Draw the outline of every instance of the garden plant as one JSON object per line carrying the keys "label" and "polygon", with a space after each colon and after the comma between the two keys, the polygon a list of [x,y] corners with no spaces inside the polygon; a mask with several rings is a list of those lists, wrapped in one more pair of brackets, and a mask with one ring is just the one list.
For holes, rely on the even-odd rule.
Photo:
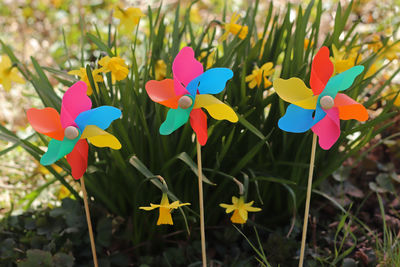
{"label": "garden plant", "polygon": [[[56,29],[62,48],[52,55],[52,64],[46,64],[33,55],[28,61],[18,54],[15,43],[0,34],[1,55],[0,74],[1,93],[11,95],[15,87],[22,88],[22,94],[29,102],[24,129],[15,131],[8,122],[0,123],[1,155],[26,155],[30,160],[42,163],[44,183],[26,192],[24,211],[19,213],[10,208],[3,212],[0,227],[0,266],[298,266],[320,266],[396,266],[400,264],[398,184],[396,165],[377,165],[380,173],[364,184],[370,193],[361,196],[357,187],[349,187],[361,173],[369,177],[364,162],[378,158],[381,146],[389,146],[385,153],[398,158],[398,85],[400,43],[397,39],[399,22],[392,22],[390,34],[361,30],[366,21],[356,15],[364,1],[337,1],[329,8],[322,0],[293,5],[256,0],[236,5],[242,8],[240,12],[233,12],[230,1],[207,1],[213,8],[200,1],[179,1],[133,6],[126,2],[105,1],[91,7],[80,4],[74,37],[66,28]],[[61,187],[65,195],[53,205],[30,206],[48,189]],[[78,86],[84,95],[67,100],[76,114],[67,120],[64,101]],[[370,226],[362,208],[375,203],[376,225]],[[335,122],[335,132],[326,132],[328,124],[316,122],[321,111]],[[81,193],[78,178],[87,190],[91,217],[85,219],[86,195]],[[69,9],[67,4],[48,1],[56,9]],[[92,222],[94,239],[91,243],[86,222]],[[78,106],[87,100],[93,104],[78,112]],[[334,103],[318,103],[327,94]],[[303,122],[296,117],[298,112],[307,113]],[[67,140],[67,127],[72,127],[73,136]],[[26,170],[23,183],[31,183]],[[94,13],[92,22],[83,13]],[[341,194],[334,194],[332,182]],[[68,143],[68,150],[63,145],[63,137]],[[306,178],[313,174],[312,185]],[[308,103],[300,95],[312,98]],[[320,147],[315,147],[318,134]]]}

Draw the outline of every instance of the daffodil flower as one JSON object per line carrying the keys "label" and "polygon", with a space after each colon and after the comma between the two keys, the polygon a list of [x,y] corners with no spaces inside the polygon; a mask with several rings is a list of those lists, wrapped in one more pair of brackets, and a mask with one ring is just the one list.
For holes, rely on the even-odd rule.
{"label": "daffodil flower", "polygon": [[333,57],[329,57],[332,62],[334,66],[334,73],[336,74],[341,73],[353,67],[359,62],[362,60],[361,55],[358,55],[357,51],[357,47],[350,50],[350,52],[346,53],[345,48],[346,47],[342,47],[342,49],[337,49],[335,45],[332,45]]}
{"label": "daffodil flower", "polygon": [[18,70],[12,65],[11,61],[8,56],[3,55],[1,58],[0,65],[0,83],[6,91],[10,91],[12,82],[23,84],[25,83],[25,80],[18,74]]}
{"label": "daffodil flower", "polygon": [[161,202],[160,204],[154,204],[150,203],[150,207],[139,207],[139,209],[149,211],[154,209],[159,208],[159,217],[157,222],[157,226],[158,225],[166,224],[173,225],[173,219],[172,221],[171,211],[178,208],[182,206],[190,205],[190,203],[179,203],[179,201],[176,201],[170,204],[169,201],[168,197],[166,193],[163,193],[162,197]]}
{"label": "daffodil flower", "polygon": [[233,196],[232,199],[232,205],[228,204],[221,203],[220,205],[221,207],[226,209],[226,213],[230,213],[233,212],[231,219],[232,223],[242,224],[246,223],[246,222],[248,218],[248,212],[258,212],[262,210],[261,208],[253,207],[252,206],[254,202],[254,201],[249,202],[245,203],[243,195],[238,198],[234,196]]}
{"label": "daffodil flower", "polygon": [[155,65],[155,78],[158,82],[166,77],[167,69],[166,63],[161,59],[159,61],[158,59]]}
{"label": "daffodil flower", "polygon": [[267,76],[269,76],[274,72],[273,63],[269,62],[264,64],[261,68],[258,68],[258,66],[255,66],[255,67],[250,75],[246,76],[245,81],[249,82],[249,86],[252,90],[255,86],[259,87],[264,79],[264,88],[265,88],[269,87],[272,83],[268,80]]}
{"label": "daffodil flower", "polygon": [[130,7],[126,9],[123,9],[119,7],[115,10],[114,16],[120,20],[118,28],[122,30],[122,31],[126,31],[127,33],[131,33],[139,22],[141,17],[143,17],[146,15],[138,8]]}
{"label": "daffodil flower", "polygon": [[[86,85],[87,83],[87,95],[91,95],[93,93],[93,89],[92,89],[87,75],[86,68],[81,67],[80,69],[68,71],[70,72],[67,73],[71,75],[75,75],[79,76],[81,81],[85,82]],[[98,73],[100,73],[100,69],[96,69],[92,71],[92,75],[95,85],[97,91],[98,91],[98,87],[97,83],[99,82],[103,82],[103,77]]]}
{"label": "daffodil flower", "polygon": [[124,59],[123,59],[119,57],[111,57],[107,56],[100,59],[98,63],[103,67],[99,69],[99,70],[105,73],[112,71],[111,72],[113,81],[116,81],[114,80],[120,81],[126,78],[129,73],[129,71],[128,67],[125,63]]}
{"label": "daffodil flower", "polygon": [[225,23],[223,26],[225,30],[224,34],[220,37],[219,41],[221,42],[227,39],[229,33],[236,35],[241,39],[245,39],[248,33],[248,27],[237,24],[236,23],[237,21],[240,17],[240,15],[236,13],[234,13],[231,18],[230,22],[229,23]]}

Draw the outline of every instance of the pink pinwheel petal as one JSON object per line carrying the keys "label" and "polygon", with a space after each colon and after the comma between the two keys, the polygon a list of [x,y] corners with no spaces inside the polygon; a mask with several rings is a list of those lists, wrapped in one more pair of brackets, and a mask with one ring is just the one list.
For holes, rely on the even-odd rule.
{"label": "pink pinwheel petal", "polygon": [[87,167],[88,157],[88,144],[86,140],[84,139],[80,139],[76,144],[72,152],[67,155],[66,158],[71,167],[71,170],[73,178],[77,180],[81,178],[86,171]]}
{"label": "pink pinwheel petal", "polygon": [[61,113],[61,123],[63,128],[70,126],[77,126],[74,121],[75,119],[81,112],[86,111],[91,109],[92,103],[90,99],[86,94],[87,90],[87,86],[85,82],[79,81],[71,86],[65,93],[62,100]]}
{"label": "pink pinwheel petal", "polygon": [[340,128],[339,111],[336,107],[324,111],[328,114],[324,118],[311,128],[314,133],[318,135],[319,139],[319,144],[321,148],[327,150],[331,148],[338,139],[340,135]]}
{"label": "pink pinwheel petal", "polygon": [[198,109],[193,109],[190,114],[190,123],[193,130],[196,134],[198,141],[203,147],[206,143],[208,138],[207,127],[207,116],[200,108]]}
{"label": "pink pinwheel petal", "polygon": [[172,67],[174,80],[175,90],[176,95],[183,95],[188,93],[185,88],[193,79],[197,77],[203,73],[203,66],[200,62],[195,59],[193,49],[189,47],[183,47],[180,51],[175,58]]}
{"label": "pink pinwheel petal", "polygon": [[329,58],[329,49],[325,46],[320,48],[320,49],[315,56],[312,63],[310,82],[310,85],[314,95],[319,95],[324,89],[328,81],[333,73],[334,67],[332,63]]}

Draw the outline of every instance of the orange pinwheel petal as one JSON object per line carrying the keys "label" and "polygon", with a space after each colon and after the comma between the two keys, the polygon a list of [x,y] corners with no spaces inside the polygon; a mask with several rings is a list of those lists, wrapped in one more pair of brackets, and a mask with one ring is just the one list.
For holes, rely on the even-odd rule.
{"label": "orange pinwheel petal", "polygon": [[193,130],[196,134],[198,141],[203,147],[206,143],[208,138],[207,127],[207,115],[199,108],[197,109],[193,109],[190,114],[190,123]]}
{"label": "orange pinwheel petal", "polygon": [[62,141],[64,137],[64,130],[62,127],[59,113],[53,108],[47,107],[48,108],[40,109],[32,108],[27,111],[27,118],[29,122],[36,131],[40,133],[44,134],[54,139]]}
{"label": "orange pinwheel petal", "polygon": [[176,109],[178,108],[178,101],[180,97],[181,96],[176,96],[174,88],[174,81],[171,79],[165,79],[161,81],[152,80],[147,82],[145,86],[147,93],[152,100],[163,105],[171,108]]}
{"label": "orange pinwheel petal", "polygon": [[324,46],[318,51],[313,60],[312,64],[310,81],[310,85],[314,95],[319,95],[324,89],[328,81],[333,73],[334,67],[332,63],[329,58],[329,49]]}
{"label": "orange pinwheel petal", "polygon": [[335,104],[335,105],[339,110],[339,115],[340,119],[344,120],[355,119],[359,121],[366,121],[368,118],[368,113],[365,107],[351,98],[344,94],[340,93],[338,93],[334,100]]}

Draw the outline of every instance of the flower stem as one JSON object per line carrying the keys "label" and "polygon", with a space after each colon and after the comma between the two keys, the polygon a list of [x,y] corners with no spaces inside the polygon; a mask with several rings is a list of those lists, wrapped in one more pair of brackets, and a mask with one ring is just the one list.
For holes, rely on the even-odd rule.
{"label": "flower stem", "polygon": [[299,265],[297,266],[301,267],[303,266],[304,258],[305,247],[306,241],[307,229],[309,213],[312,186],[313,172],[314,168],[315,156],[316,148],[317,136],[314,132],[313,137],[311,153],[311,156],[309,168],[308,184],[307,191],[305,207],[304,219],[303,226],[302,237],[300,254]]}
{"label": "flower stem", "polygon": [[201,149],[201,146],[197,138],[197,156],[198,174],[198,178],[199,196],[200,216],[200,221],[201,239],[202,257],[203,267],[207,267],[206,252],[205,235],[204,214],[203,192],[202,171]]}
{"label": "flower stem", "polygon": [[83,176],[80,180],[81,184],[81,188],[82,188],[84,204],[86,216],[88,227],[91,245],[92,254],[95,267],[98,267],[97,257],[94,239],[91,221],[88,203],[87,196],[86,188],[85,187],[84,179]]}

